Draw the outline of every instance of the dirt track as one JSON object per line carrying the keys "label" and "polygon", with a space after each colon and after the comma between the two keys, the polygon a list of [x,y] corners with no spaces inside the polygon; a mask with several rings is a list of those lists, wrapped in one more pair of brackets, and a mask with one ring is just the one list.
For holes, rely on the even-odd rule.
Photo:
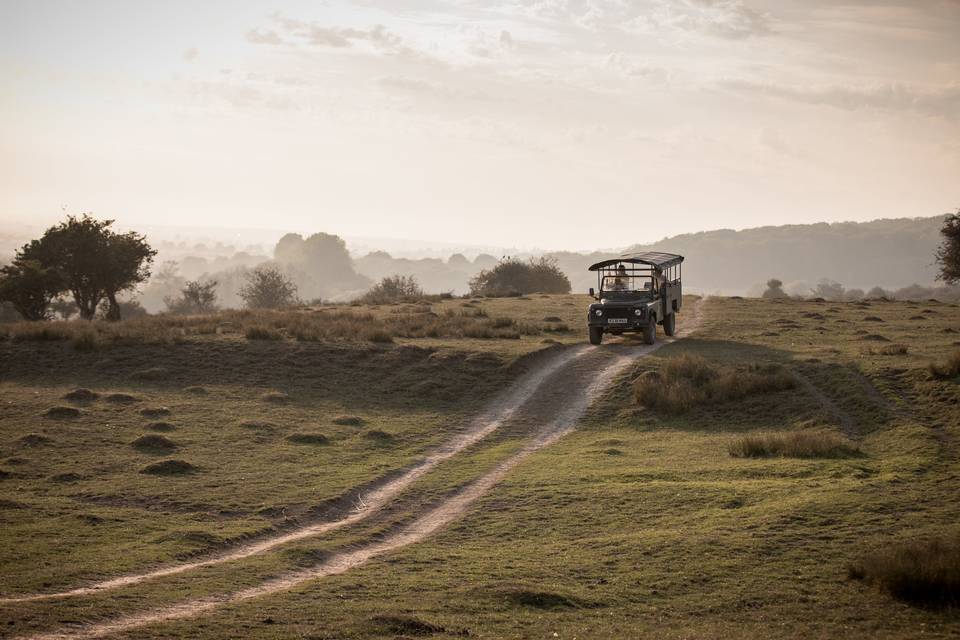
{"label": "dirt track", "polygon": [[[334,555],[322,564],[275,578],[251,588],[201,599],[189,600],[176,605],[77,628],[32,636],[35,640],[66,638],[96,638],[164,621],[193,617],[225,605],[287,590],[307,581],[345,572],[383,554],[422,540],[464,514],[471,504],[490,490],[514,467],[534,452],[552,443],[573,429],[594,398],[637,359],[652,352],[672,340],[668,339],[651,346],[639,345],[629,340],[596,347],[581,345],[561,351],[535,371],[527,375],[494,402],[492,408],[477,418],[460,434],[428,455],[422,462],[364,495],[361,508],[338,520],[315,524],[246,545],[221,555],[139,574],[123,576],[86,587],[57,594],[37,594],[4,600],[0,603],[78,596],[121,587],[210,565],[239,560],[268,551],[283,544],[315,536],[362,520],[381,510],[419,478],[436,466],[504,427],[520,429],[530,434],[529,444],[487,473],[395,533]],[[700,321],[702,299],[685,312],[680,336],[693,332]]]}

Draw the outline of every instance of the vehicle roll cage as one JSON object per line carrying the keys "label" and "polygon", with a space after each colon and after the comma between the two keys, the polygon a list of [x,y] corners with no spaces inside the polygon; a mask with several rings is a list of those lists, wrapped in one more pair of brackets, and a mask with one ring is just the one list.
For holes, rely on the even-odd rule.
{"label": "vehicle roll cage", "polygon": [[[646,252],[633,254],[624,254],[618,258],[610,259],[599,262],[589,267],[589,271],[596,271],[598,275],[598,291],[603,292],[606,278],[613,277],[623,277],[625,271],[629,283],[633,283],[635,278],[653,279],[655,275],[659,274],[661,286],[666,283],[676,284],[681,280],[683,256],[672,254],[656,252]],[[660,293],[656,290],[655,295]]]}

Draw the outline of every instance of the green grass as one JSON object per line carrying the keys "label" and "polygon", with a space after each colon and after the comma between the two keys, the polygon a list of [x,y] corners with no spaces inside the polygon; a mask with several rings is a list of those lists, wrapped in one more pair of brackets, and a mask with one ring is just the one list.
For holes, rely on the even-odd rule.
{"label": "green grass", "polygon": [[[957,446],[960,412],[956,379],[930,376],[930,363],[942,366],[953,352],[960,311],[945,304],[872,303],[868,311],[858,304],[716,299],[707,302],[703,332],[644,358],[599,400],[576,431],[527,459],[463,518],[431,538],[352,571],[216,611],[200,619],[166,623],[129,632],[125,637],[377,638],[386,636],[619,638],[818,637],[954,637],[960,622],[950,609],[914,606],[890,594],[876,568],[849,575],[849,567],[885,566],[869,553],[914,540],[953,539],[956,530]],[[187,557],[305,516],[309,508],[389,470],[403,467],[444,437],[516,375],[509,363],[543,346],[539,338],[402,338],[388,346],[283,340],[258,342],[223,333],[197,335],[163,349],[117,344],[107,351],[77,352],[54,341],[9,341],[0,346],[21,360],[6,359],[1,398],[3,494],[0,557],[5,592],[50,588]],[[509,429],[435,468],[382,514],[361,524],[243,561],[65,602],[27,603],[2,608],[11,634],[61,627],[64,620],[90,620],[249,586],[396,528],[493,467],[526,444],[530,425]],[[691,361],[716,372],[787,371],[807,380],[822,398],[799,386],[695,402],[682,413],[635,404],[632,381],[644,375],[688,369]],[[489,314],[533,323],[555,315],[577,330],[562,341],[582,340],[582,297],[482,300]],[[730,456],[730,448],[747,438],[796,440],[809,432],[859,450],[855,457]],[[165,458],[130,447],[155,420],[139,415],[140,408],[168,406],[176,452]],[[858,331],[878,327],[892,343],[910,346],[896,357],[866,350]],[[145,466],[172,459],[193,465],[190,474],[157,476],[140,473]],[[62,421],[40,417],[48,408],[75,405],[82,415]],[[81,385],[101,397],[80,405],[61,397]],[[165,366],[167,377],[133,381],[129,372]],[[322,433],[330,442],[311,446],[287,438]],[[137,402],[107,403],[112,392],[129,393]],[[264,393],[286,393],[287,402],[267,403]],[[50,479],[71,472],[80,477],[61,483]]]}

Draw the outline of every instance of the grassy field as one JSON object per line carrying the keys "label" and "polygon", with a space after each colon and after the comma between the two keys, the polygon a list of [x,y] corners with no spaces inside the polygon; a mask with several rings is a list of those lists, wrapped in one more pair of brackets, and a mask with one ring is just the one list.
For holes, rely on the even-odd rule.
{"label": "grassy field", "polygon": [[[575,432],[527,458],[449,528],[343,574],[307,582],[287,591],[217,608],[201,616],[128,630],[121,637],[281,638],[468,637],[574,638],[849,637],[955,637],[960,631],[957,609],[899,599],[867,578],[877,552],[905,543],[957,536],[960,386],[947,362],[960,346],[960,308],[942,303],[769,301],[713,298],[704,302],[701,330],[640,360],[596,401]],[[205,554],[308,522],[355,499],[355,488],[409,467],[544,357],[540,352],[583,341],[583,295],[434,303],[420,328],[403,321],[415,305],[330,309],[302,314],[236,314],[183,321],[153,319],[100,329],[88,340],[63,325],[40,337],[30,327],[12,326],[0,346],[2,356],[0,470],[0,595],[49,592]],[[232,591],[323,562],[334,554],[389,535],[519,451],[552,409],[533,408],[505,428],[431,470],[374,518],[245,559],[79,598],[0,604],[0,634],[10,637],[58,629]],[[688,401],[656,404],[635,391],[634,380],[667,380]],[[172,459],[190,464],[185,474],[144,473],[152,464]],[[84,401],[63,398],[78,387],[92,389],[99,397]],[[369,325],[375,318],[377,334],[345,329]],[[353,315],[331,322],[323,314]]]}

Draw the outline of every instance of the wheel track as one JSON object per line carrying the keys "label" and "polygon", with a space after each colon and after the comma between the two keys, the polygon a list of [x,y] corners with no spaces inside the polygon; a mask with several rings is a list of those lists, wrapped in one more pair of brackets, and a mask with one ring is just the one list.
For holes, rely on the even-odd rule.
{"label": "wheel track", "polygon": [[[381,539],[371,541],[336,554],[316,566],[292,572],[239,591],[186,601],[175,605],[70,629],[29,636],[30,640],[60,640],[103,637],[153,624],[195,617],[224,606],[289,590],[309,581],[346,572],[384,554],[421,541],[463,515],[473,503],[487,493],[511,470],[533,453],[551,444],[573,430],[595,397],[638,358],[651,353],[675,340],[668,340],[654,345],[637,347],[618,344],[597,348],[582,346],[568,351],[507,394],[507,403],[498,419],[486,422],[484,427],[471,429],[435,452],[433,456],[443,455],[431,467],[451,457],[495,430],[524,404],[548,378],[558,373],[565,364],[576,363],[581,375],[588,374],[591,380],[580,393],[569,398],[569,402],[552,421],[542,427],[528,444],[488,472],[407,525]],[[346,524],[363,519],[358,514],[355,519],[310,527],[249,546],[247,550],[264,547],[258,553],[287,542],[307,538]],[[214,558],[140,575],[141,579],[131,581],[129,576],[102,583],[114,588],[156,577],[182,572],[195,567],[213,564]],[[684,328],[677,337],[692,333],[700,323],[703,299],[697,301]],[[429,470],[424,469],[395,492],[381,493],[375,500],[383,500],[376,509],[382,509],[390,499]],[[256,554],[237,550],[229,559],[248,557]],[[95,593],[105,588],[85,587],[82,593]],[[580,363],[576,360],[589,353],[592,357]],[[598,371],[590,360],[596,360],[602,366]],[[80,595],[79,589],[66,593]],[[484,415],[497,414],[497,409]],[[362,517],[372,514],[365,510]]]}
{"label": "wheel track", "polygon": [[262,554],[282,545],[314,537],[362,521],[379,512],[408,487],[436,466],[482,440],[501,427],[548,378],[559,369],[588,352],[590,348],[585,345],[579,345],[557,354],[536,370],[525,375],[478,417],[474,418],[465,430],[437,448],[417,464],[399,475],[389,479],[360,496],[356,507],[344,517],[315,523],[251,542],[210,557],[171,565],[139,573],[123,575],[85,586],[54,593],[38,593],[0,598],[0,605],[83,596],[116,589],[201,568],[239,560]]}

